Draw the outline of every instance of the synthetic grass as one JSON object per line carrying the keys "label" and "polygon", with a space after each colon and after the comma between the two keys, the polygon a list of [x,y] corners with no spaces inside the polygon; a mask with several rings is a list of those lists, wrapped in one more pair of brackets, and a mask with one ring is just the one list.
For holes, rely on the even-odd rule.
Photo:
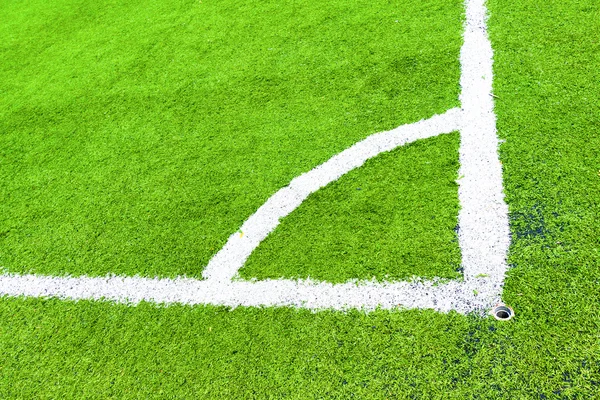
{"label": "synthetic grass", "polygon": [[284,309],[235,309],[140,306],[136,308],[103,303],[5,299],[0,304],[0,397],[7,398],[135,398],[351,398],[512,399],[591,399],[600,397],[600,267],[600,225],[596,219],[600,212],[600,134],[600,78],[600,7],[595,0],[572,2],[537,0],[525,2],[490,0],[490,33],[495,52],[495,89],[499,134],[507,141],[501,146],[506,192],[511,214],[512,244],[504,300],[516,310],[516,318],[503,324],[487,318],[424,311],[317,313]]}
{"label": "synthetic grass", "polygon": [[428,117],[458,105],[459,50],[461,43],[462,1],[456,0],[414,2],[407,0],[316,1],[312,2],[233,0],[92,1],[88,0],[4,1],[0,5],[0,169],[0,266],[12,271],[52,274],[198,276],[210,258],[266,199],[298,175],[309,170],[367,135]]}
{"label": "synthetic grass", "polygon": [[[470,323],[482,323],[456,315],[441,316],[431,312],[320,313],[284,308],[240,308],[233,311],[211,307],[158,307],[151,305],[132,307],[102,303],[31,300],[7,300],[0,305],[1,334],[0,339],[0,355],[9,351],[15,356],[4,358],[1,372],[6,378],[0,380],[0,394],[5,398],[283,398],[367,398],[422,393],[434,390],[440,393],[465,381],[472,366],[464,353],[473,351],[475,344],[470,336]],[[486,320],[482,325],[486,332],[500,324]]]}
{"label": "synthetic grass", "polygon": [[458,207],[457,179],[459,135],[455,133],[415,142],[370,160],[362,167],[349,173],[337,181],[310,196],[301,206],[282,222],[251,256],[239,275],[245,278],[308,278],[341,283],[353,279],[401,280],[415,276],[422,278],[460,278],[461,257],[456,234]]}

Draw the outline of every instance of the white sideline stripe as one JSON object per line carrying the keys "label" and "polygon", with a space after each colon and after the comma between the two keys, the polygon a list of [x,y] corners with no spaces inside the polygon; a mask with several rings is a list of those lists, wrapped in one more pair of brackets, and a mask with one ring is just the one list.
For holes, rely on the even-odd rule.
{"label": "white sideline stripe", "polygon": [[444,114],[414,123],[401,126],[389,131],[374,134],[348,148],[312,170],[293,179],[288,186],[281,189],[266,201],[251,217],[246,220],[240,229],[243,235],[236,233],[231,235],[224,247],[212,258],[202,274],[205,279],[223,283],[231,280],[256,248],[279,224],[280,220],[292,212],[311,194],[331,183],[350,171],[363,165],[368,159],[411,142],[458,130],[459,126],[460,109],[450,109]]}
{"label": "white sideline stripe", "polygon": [[496,121],[492,93],[493,71],[493,52],[486,30],[486,16],[485,0],[466,0],[466,25],[460,59],[461,63],[461,93],[460,97],[463,114],[459,155],[460,162],[459,175],[463,177],[459,182],[459,199],[461,207],[459,214],[459,245],[461,249],[464,278],[467,283],[482,273],[490,276],[486,284],[498,293],[490,304],[499,302],[505,273],[507,269],[506,258],[510,242],[509,235],[508,208],[504,200],[502,177],[502,168],[497,151],[499,143],[496,132]]}
{"label": "white sideline stripe", "polygon": [[[430,308],[443,312],[454,310],[461,313],[485,310],[500,300],[506,265],[506,256],[509,244],[508,212],[502,190],[502,169],[497,152],[498,143],[492,97],[492,49],[486,33],[486,12],[484,0],[465,0],[466,14],[464,41],[461,51],[461,110],[455,109],[429,119],[370,136],[310,171],[292,180],[290,185],[278,191],[245,222],[241,229],[244,235],[234,234],[209,263],[203,275],[207,280],[184,278],[166,279],[135,277],[63,277],[11,274],[0,275],[0,295],[10,296],[49,297],[78,300],[86,299],[103,300],[134,304],[144,301],[156,303],[207,304],[231,306],[290,306],[314,309],[383,308]],[[339,284],[306,280],[280,280],[248,281],[232,280],[249,255],[278,224],[280,219],[294,210],[312,193],[379,154],[410,142],[457,130],[461,132],[459,196],[461,207],[459,214],[459,245],[461,249],[464,281],[377,282],[373,281],[356,281]]]}

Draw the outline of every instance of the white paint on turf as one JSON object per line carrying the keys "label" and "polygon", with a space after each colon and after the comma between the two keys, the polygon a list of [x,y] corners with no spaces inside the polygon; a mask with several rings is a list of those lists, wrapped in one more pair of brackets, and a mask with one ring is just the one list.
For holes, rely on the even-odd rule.
{"label": "white paint on turf", "polygon": [[[53,297],[76,300],[102,300],[128,304],[135,304],[144,301],[160,304],[171,304],[176,303],[190,305],[205,304],[222,305],[231,307],[244,306],[288,306],[312,309],[343,309],[359,308],[364,310],[402,308],[431,308],[444,312],[454,310],[463,313],[489,308],[489,299],[485,292],[477,296],[464,289],[464,282],[454,281],[443,283],[433,281],[421,282],[396,282],[354,281],[341,284],[303,280],[232,281],[223,283],[186,278],[165,279],[136,277],[61,277],[30,275],[0,275],[0,287],[4,296]],[[480,278],[483,287],[484,278]],[[471,284],[470,288],[479,287]]]}
{"label": "white paint on turf", "polygon": [[[461,109],[453,109],[441,115],[370,136],[310,171],[296,178],[286,187],[278,191],[245,222],[241,229],[244,235],[234,234],[210,262],[204,272],[204,280],[187,278],[165,279],[136,277],[62,277],[10,274],[0,275],[0,295],[105,300],[133,304],[145,301],[157,303],[208,304],[231,306],[289,306],[319,309],[431,308],[444,312],[454,310],[463,313],[485,310],[499,301],[505,272],[509,237],[507,209],[502,192],[502,171],[497,152],[498,140],[496,134],[492,95],[492,49],[486,33],[486,12],[484,0],[466,0],[466,20],[463,46],[461,50]],[[459,244],[461,249],[464,281],[438,281],[396,282],[356,281],[339,284],[306,280],[286,280],[242,281],[233,278],[255,248],[279,224],[279,220],[293,211],[311,194],[377,155],[413,141],[455,131],[461,131],[459,197],[461,208],[459,215]]]}
{"label": "white paint on turf", "polygon": [[297,208],[311,194],[331,183],[350,171],[363,165],[365,161],[380,154],[419,139],[423,139],[458,130],[461,113],[459,109],[452,109],[444,114],[414,123],[401,126],[393,130],[374,134],[348,148],[312,170],[292,180],[289,185],[279,190],[249,218],[244,223],[240,229],[243,235],[236,233],[231,236],[226,244],[211,260],[203,272],[203,278],[217,282],[229,282],[243,266],[249,256],[259,245],[279,224],[281,219]]}
{"label": "white paint on turf", "polygon": [[507,267],[506,259],[509,243],[508,209],[504,199],[502,181],[502,169],[497,150],[499,144],[496,132],[496,121],[492,93],[493,70],[493,52],[486,30],[486,16],[485,0],[466,0],[466,24],[464,36],[464,43],[461,50],[461,93],[460,97],[462,109],[460,156],[459,183],[459,199],[461,207],[459,214],[459,243],[461,250],[465,282],[469,282],[482,272],[490,276],[489,283],[498,294],[498,300]]}

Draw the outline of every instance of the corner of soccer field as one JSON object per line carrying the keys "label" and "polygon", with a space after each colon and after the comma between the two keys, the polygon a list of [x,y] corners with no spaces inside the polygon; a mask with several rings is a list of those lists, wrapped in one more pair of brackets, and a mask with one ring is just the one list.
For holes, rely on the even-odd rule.
{"label": "corner of soccer field", "polygon": [[[87,276],[102,279],[109,274],[171,278],[184,275],[201,281],[202,268],[268,197],[295,178],[370,135],[458,107],[458,27],[463,22],[462,1],[322,2],[189,1],[93,3],[87,0],[61,0],[54,3],[5,1],[0,7],[11,18],[0,22],[0,114],[0,227],[0,273]],[[0,297],[0,399],[139,398],[591,399],[600,397],[600,5],[595,1],[533,0],[529,1],[488,0],[488,32],[494,52],[493,97],[504,191],[510,226],[510,245],[501,299],[516,312],[510,321],[499,321],[480,312],[440,312],[430,309],[309,309],[301,308],[139,303],[22,296]],[[374,158],[309,197],[278,226],[240,272],[242,279],[315,278],[339,284],[349,278],[404,279],[414,275],[455,280],[460,256],[454,229],[456,224],[459,134],[453,133],[418,141]],[[325,269],[330,247],[343,254],[351,269],[337,259],[333,272]],[[437,62],[427,66],[414,40],[423,36],[425,53]],[[201,31],[202,43],[191,41],[204,25],[230,28]],[[242,43],[238,50],[225,46],[229,33]],[[226,115],[243,115],[242,121],[219,124]],[[398,269],[385,269],[400,258],[412,264]],[[419,166],[407,174],[385,175],[385,169],[401,170]],[[258,79],[246,80],[248,64],[256,67]],[[393,207],[397,198],[423,203]],[[393,240],[419,234],[396,249]],[[347,66],[347,57],[355,57],[360,67]],[[413,217],[410,230],[397,221]],[[292,31],[303,40],[289,40],[284,33]],[[364,221],[351,219],[353,213],[367,215]],[[395,81],[405,85],[390,93]],[[198,76],[198,89],[188,75]],[[391,39],[403,44],[396,51]]]}

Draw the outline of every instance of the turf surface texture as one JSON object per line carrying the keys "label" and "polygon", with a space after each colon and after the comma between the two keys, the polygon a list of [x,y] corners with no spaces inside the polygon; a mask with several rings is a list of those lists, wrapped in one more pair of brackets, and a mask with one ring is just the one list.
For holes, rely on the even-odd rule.
{"label": "turf surface texture", "polygon": [[[500,148],[511,221],[512,243],[509,258],[510,265],[503,296],[516,312],[516,317],[507,323],[471,315],[441,314],[430,311],[323,312],[278,308],[161,307],[145,304],[135,307],[96,302],[71,302],[37,299],[2,299],[0,306],[0,395],[4,398],[153,398],[352,398],[516,398],[549,399],[592,398],[600,396],[600,292],[600,226],[596,220],[600,212],[600,86],[599,5],[591,0],[572,2],[534,0],[525,2],[490,0],[490,35],[495,51],[495,89],[499,136],[506,141]],[[28,91],[3,77],[2,133],[3,173],[11,172],[8,186],[18,182],[18,163],[5,161],[9,156],[38,159],[59,143],[59,138],[43,135],[54,124],[71,124],[75,136],[82,125],[95,123],[60,116],[56,93],[71,89],[63,83],[52,92],[52,79],[48,77]],[[44,11],[33,8],[29,14],[20,9],[3,24],[3,34],[15,38],[25,54],[42,51],[49,46],[37,43],[29,50],[27,36],[17,37],[18,25],[51,12],[53,5]],[[39,146],[39,152],[19,147],[19,135],[12,137],[10,123],[39,129],[26,144]],[[121,115],[117,126],[146,122],[137,120],[124,97],[113,113]],[[73,89],[72,111],[88,106],[77,84]],[[119,272],[180,273],[174,269],[156,269],[127,270],[125,259]],[[412,111],[401,110],[406,119],[423,117],[422,100]],[[34,266],[41,272],[84,272],[84,267],[43,270],[45,264]],[[19,222],[3,200],[2,218]],[[151,121],[178,120],[175,109]],[[68,15],[60,13],[62,19],[46,29],[66,28]],[[148,96],[148,115],[155,115],[160,108]],[[22,258],[9,265],[13,271],[28,265]],[[32,114],[48,120],[33,124],[24,119]],[[28,95],[21,98],[7,98],[16,88]],[[155,148],[137,155],[149,158],[161,152]],[[49,113],[18,111],[34,105]],[[141,20],[150,5],[129,16]],[[413,97],[419,102],[432,92],[424,90]],[[106,154],[124,146],[107,143]],[[273,180],[272,187],[287,183],[283,176]],[[115,61],[114,71],[130,71]],[[305,166],[321,159],[314,153]],[[138,161],[121,166],[152,165]],[[113,97],[123,96],[117,83]],[[52,63],[38,70],[50,73]],[[105,108],[116,102],[108,95]],[[69,68],[55,65],[56,74]],[[371,126],[375,131],[391,125]],[[390,125],[406,120],[387,120]],[[162,144],[164,136],[152,139]],[[150,133],[157,125],[147,124]]]}
{"label": "turf surface texture", "polygon": [[[459,51],[461,43],[462,3],[458,0],[417,3],[408,1],[312,2],[199,1],[109,2],[62,0],[51,5],[39,0],[31,3],[8,2],[3,4],[1,80],[2,161],[0,264],[9,271],[101,276],[113,274],[172,277],[182,275],[199,277],[205,265],[249,216],[282,186],[368,135],[439,114],[458,105]],[[403,261],[401,253],[392,259],[406,268],[397,275],[409,275],[408,269],[433,275],[452,275],[458,259],[455,238],[444,228],[456,225],[456,187],[448,186],[456,177],[456,165],[422,193],[434,201],[439,197],[438,218],[433,224],[419,204],[405,203],[393,195],[382,199],[381,217],[370,226],[390,233],[367,238],[365,249],[376,253],[379,242],[421,234],[423,243],[448,256],[429,265],[409,240],[400,252],[414,254]],[[386,259],[372,260],[367,268],[360,256],[338,260],[352,266],[357,279],[386,276]],[[388,183],[412,187],[428,176],[403,174]],[[438,144],[436,151],[444,158],[458,157],[455,147]],[[321,232],[330,243],[334,234],[351,235],[351,226]],[[413,229],[403,229],[399,215],[414,213]],[[303,231],[294,238],[299,247],[310,247],[310,239]],[[410,160],[391,160],[391,169]],[[332,224],[343,225],[345,221],[333,219]],[[278,254],[284,260],[295,255]],[[389,214],[393,203],[397,215]]]}

